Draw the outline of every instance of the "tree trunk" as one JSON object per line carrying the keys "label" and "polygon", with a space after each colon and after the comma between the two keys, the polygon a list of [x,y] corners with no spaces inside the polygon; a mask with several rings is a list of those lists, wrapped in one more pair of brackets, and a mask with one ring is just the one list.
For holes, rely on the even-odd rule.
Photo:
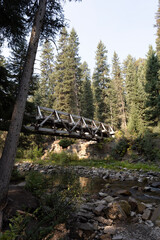
{"label": "tree trunk", "polygon": [[39,0],[39,6],[33,23],[31,35],[27,53],[26,60],[24,65],[23,72],[20,84],[19,92],[17,98],[12,115],[11,123],[9,129],[4,148],[2,156],[0,160],[0,207],[1,215],[4,207],[5,207],[7,200],[8,189],[11,175],[14,163],[20,133],[22,125],[23,118],[29,87],[29,82],[31,78],[33,72],[33,68],[39,40],[43,21],[45,15],[46,5],[47,0]]}

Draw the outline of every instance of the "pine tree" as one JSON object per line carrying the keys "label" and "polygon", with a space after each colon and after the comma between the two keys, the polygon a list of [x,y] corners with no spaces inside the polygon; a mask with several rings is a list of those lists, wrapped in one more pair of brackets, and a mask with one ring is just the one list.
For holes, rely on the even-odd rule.
{"label": "pine tree", "polygon": [[96,62],[96,67],[95,67],[92,79],[93,81],[93,87],[94,105],[95,111],[94,116],[95,114],[94,118],[99,121],[107,121],[109,109],[107,94],[108,89],[109,85],[109,68],[107,62],[107,51],[105,45],[104,45],[101,40],[98,44],[96,54],[96,58],[95,56]]}
{"label": "pine tree", "polygon": [[148,122],[149,120],[149,125],[156,126],[157,126],[160,120],[160,94],[159,96],[160,90],[160,85],[159,74],[158,74],[160,66],[159,63],[158,58],[152,46],[150,46],[149,49],[147,57],[146,76],[146,84],[145,88],[147,95],[146,107],[147,107],[146,111],[146,115]]}
{"label": "pine tree", "polygon": [[124,93],[124,89],[123,82],[122,73],[120,65],[118,56],[116,52],[114,52],[112,63],[112,76],[111,91],[110,98],[111,96],[112,112],[112,117],[111,115],[112,122],[112,126],[116,128],[126,129],[126,119],[125,106]]}
{"label": "pine tree", "polygon": [[79,53],[79,41],[78,36],[75,30],[73,29],[72,28],[68,41],[68,49],[69,57],[68,62],[69,60],[69,66],[68,73],[72,82],[73,86],[73,99],[75,103],[76,104],[72,104],[72,111],[77,114],[80,114],[80,108],[81,110],[80,101],[80,96],[81,78],[80,60]]}
{"label": "pine tree", "polygon": [[67,30],[64,28],[61,34],[59,41],[59,49],[56,62],[55,69],[55,78],[56,82],[55,91],[55,96],[56,100],[54,105],[56,109],[70,113],[72,113],[76,114],[80,113],[80,99],[79,95],[80,85],[80,59],[78,53],[78,44],[79,46],[78,38],[76,33],[73,28],[69,36],[68,35]]}
{"label": "pine tree", "polygon": [[82,75],[81,80],[82,81],[81,88],[81,115],[87,118],[93,119],[94,115],[93,98],[93,96],[91,86],[91,81],[90,72],[88,68],[88,64],[85,62],[81,65],[81,71]]}
{"label": "pine tree", "polygon": [[54,71],[54,57],[53,48],[51,44],[47,39],[43,45],[42,51],[41,58],[42,59],[40,65],[41,69],[41,73],[38,85],[38,88],[35,94],[35,100],[34,100],[37,105],[42,105],[40,106],[52,108],[53,107],[54,99],[54,88],[55,86],[53,73]]}
{"label": "pine tree", "polygon": [[9,80],[8,76],[9,74],[8,72],[6,59],[1,55],[0,56],[0,119],[3,120],[7,120],[11,118],[11,114],[13,109],[13,103],[15,100],[15,93],[14,88],[15,90],[15,86],[14,82],[10,81]]}
{"label": "pine tree", "polygon": [[140,134],[144,133],[145,130],[147,126],[145,114],[146,106],[146,94],[145,90],[146,80],[146,60],[142,59],[140,59],[136,62],[138,63],[137,76],[137,93],[136,97],[137,103],[136,105],[138,110],[138,117],[137,132]]}
{"label": "pine tree", "polygon": [[71,105],[72,99],[73,101],[72,94],[73,96],[72,83],[68,75],[68,67],[69,69],[68,62],[68,33],[65,27],[63,29],[61,32],[58,44],[58,55],[56,56],[55,73],[54,75],[55,79],[55,97],[54,108],[57,110],[59,110],[71,113],[72,112]]}
{"label": "pine tree", "polygon": [[160,63],[160,0],[158,2],[158,10],[156,14],[156,20],[157,34],[156,43],[156,47],[157,55]]}

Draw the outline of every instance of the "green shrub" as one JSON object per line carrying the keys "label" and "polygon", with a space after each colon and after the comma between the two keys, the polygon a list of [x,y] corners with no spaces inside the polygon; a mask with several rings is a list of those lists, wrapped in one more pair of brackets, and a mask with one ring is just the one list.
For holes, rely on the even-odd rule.
{"label": "green shrub", "polygon": [[16,154],[16,158],[24,158],[24,154],[25,156],[24,151],[22,148],[18,148]]}
{"label": "green shrub", "polygon": [[46,179],[46,177],[42,174],[38,172],[33,171],[29,173],[26,177],[26,184],[25,186],[26,190],[27,190],[33,193],[34,195],[39,196],[44,192],[47,186]]}
{"label": "green shrub", "polygon": [[67,139],[62,139],[59,141],[59,145],[64,149],[73,144],[75,142],[71,139],[69,139],[65,138]]}
{"label": "green shrub", "polygon": [[76,200],[79,198],[81,191],[80,192],[79,182],[77,178],[71,174],[65,175],[62,181],[63,185],[65,181],[65,188],[61,184],[60,187],[53,188],[53,185],[50,183],[53,181],[53,177],[49,178],[40,173],[36,172],[29,173],[27,180],[27,189],[37,194],[38,191],[39,201],[39,207],[32,213],[27,213],[22,215],[18,214],[10,220],[10,230],[8,230],[3,234],[1,234],[0,239],[3,240],[27,240],[50,239],[51,235],[50,233],[53,233],[55,225],[62,223],[65,223],[75,209]]}
{"label": "green shrub", "polygon": [[18,215],[14,216],[11,220],[10,218],[10,222],[9,226],[10,230],[4,231],[6,232],[0,235],[0,240],[9,240],[24,239],[24,240],[27,238],[24,238],[24,230],[26,223],[25,225],[26,220],[26,218],[24,222],[24,216],[23,216],[18,213],[16,214]]}
{"label": "green shrub", "polygon": [[146,160],[151,160],[151,161],[155,160],[159,158],[159,153],[158,148],[155,147],[155,141],[154,143],[156,135],[150,132],[146,132],[145,134],[140,136],[133,141],[132,148],[133,150],[137,150],[139,154],[143,154],[146,158]]}
{"label": "green shrub", "polygon": [[42,148],[38,148],[38,146],[34,146],[34,147],[29,148],[31,149],[25,149],[27,150],[20,148],[18,148],[16,156],[16,158],[21,159],[30,159],[35,160],[42,157],[43,153],[43,152]]}
{"label": "green shrub", "polygon": [[126,138],[122,138],[120,139],[119,139],[117,143],[113,149],[111,155],[113,158],[117,159],[121,159],[126,153],[129,146],[129,143],[127,139]]}
{"label": "green shrub", "polygon": [[18,169],[14,167],[12,171],[11,180],[11,181],[15,181],[13,182],[24,180],[25,176],[24,178],[24,175],[20,174],[17,170]]}
{"label": "green shrub", "polygon": [[64,151],[60,152],[62,153],[53,153],[49,155],[49,161],[50,161],[56,164],[61,165],[68,165],[70,162],[79,160],[78,156],[75,154],[70,154]]}

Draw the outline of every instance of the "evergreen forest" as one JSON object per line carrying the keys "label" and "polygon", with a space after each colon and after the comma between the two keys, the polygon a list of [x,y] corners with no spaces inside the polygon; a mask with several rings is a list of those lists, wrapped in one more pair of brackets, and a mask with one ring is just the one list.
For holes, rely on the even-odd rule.
{"label": "evergreen forest", "polygon": [[[105,123],[111,126],[117,135],[117,136],[136,139],[136,138],[145,136],[147,133],[160,134],[160,5],[157,11],[155,19],[157,32],[156,35],[156,50],[150,44],[145,58],[141,58],[136,59],[129,54],[121,63],[118,54],[115,50],[112,58],[112,62],[108,62],[108,50],[104,43],[101,39],[97,44],[97,49],[95,49],[95,66],[92,75],[87,62],[81,62],[81,57],[79,54],[79,49],[80,43],[78,35],[73,27],[70,33],[64,23],[63,11],[61,6],[56,5],[57,11],[61,13],[55,24],[54,30],[50,25],[48,31],[44,29],[41,45],[40,55],[38,61],[38,72],[36,69],[37,65],[35,65],[35,70],[30,78],[23,124],[27,123],[29,120],[28,116],[35,115],[36,107],[39,106],[50,108],[77,115]],[[1,39],[0,60],[0,121],[1,130],[7,130],[11,119],[14,104],[20,88],[24,64],[26,59],[27,47],[28,44],[26,38],[28,30],[17,24],[17,29],[12,26],[7,25],[8,33],[4,31],[5,27],[2,22],[2,33],[8,42],[11,51],[8,58],[3,57],[3,39]],[[19,143],[22,148],[28,146],[38,145],[38,148],[43,145],[43,137],[37,136],[26,137],[22,135],[23,140]],[[1,154],[6,134],[2,131],[1,134]],[[50,34],[57,35],[56,42],[50,38]],[[32,20],[31,13],[27,14],[29,25]],[[18,1],[13,7],[17,10]],[[10,7],[6,10],[10,12]],[[29,145],[25,141],[29,140]],[[23,17],[19,16],[24,21]],[[10,20],[6,19],[6,22]]]}
{"label": "evergreen forest", "polygon": [[[123,133],[137,136],[143,134],[147,129],[155,132],[159,132],[160,111],[160,63],[158,55],[160,51],[158,47],[159,38],[157,30],[157,48],[155,51],[151,45],[146,54],[146,59],[142,58],[136,59],[130,55],[126,56],[122,64],[119,60],[118,53],[114,52],[112,63],[108,63],[107,56],[108,51],[105,45],[102,41],[99,42],[95,51],[95,67],[92,77],[87,62],[82,63],[79,54],[79,39],[75,29],[72,29],[70,34],[65,27],[61,30],[55,52],[55,46],[50,40],[46,39],[42,46],[40,57],[40,74],[33,75],[30,84],[26,110],[29,113],[33,113],[36,106],[42,106],[78,115],[109,124],[116,131],[121,130]],[[1,53],[0,64],[1,71],[0,116],[1,119],[9,120],[13,109],[13,105],[19,88],[21,73],[24,62],[26,51],[26,42],[22,41],[17,46],[12,47],[11,56],[6,59]],[[157,16],[157,24],[159,19]]]}
{"label": "evergreen forest", "polygon": [[[75,28],[69,29],[64,15],[63,0],[16,0],[12,1],[4,0],[0,2],[0,162],[0,240],[10,240],[79,239],[83,240],[96,239],[132,239],[117,235],[113,228],[117,227],[116,220],[121,221],[126,226],[137,223],[141,227],[137,235],[149,234],[150,228],[156,231],[152,234],[160,234],[160,222],[159,194],[160,190],[160,72],[160,0],[158,0],[158,8],[155,14],[156,42],[156,49],[150,44],[145,58],[136,58],[129,54],[121,63],[118,51],[114,51],[111,62],[108,61],[108,49],[102,38],[98,43],[95,50],[94,67],[93,73],[86,61],[82,62],[79,50],[81,42]],[[36,134],[29,132],[23,132],[24,125],[32,124],[37,132],[43,124],[35,125],[37,106],[53,109],[77,116],[82,120],[89,119],[111,126],[114,132],[114,136],[101,137],[90,141],[68,138],[64,138],[60,135],[55,136]],[[6,43],[11,53],[6,57],[3,50]],[[84,189],[88,184],[90,188],[89,193]],[[65,123],[60,118],[58,123]],[[82,0],[67,0],[76,2]],[[55,134],[55,129],[50,130]],[[92,138],[94,133],[90,131]],[[43,122],[50,120],[46,118]],[[86,154],[77,155],[82,152]],[[122,189],[125,185],[127,189]],[[147,239],[142,237],[137,239]],[[72,150],[77,149],[76,153]]]}

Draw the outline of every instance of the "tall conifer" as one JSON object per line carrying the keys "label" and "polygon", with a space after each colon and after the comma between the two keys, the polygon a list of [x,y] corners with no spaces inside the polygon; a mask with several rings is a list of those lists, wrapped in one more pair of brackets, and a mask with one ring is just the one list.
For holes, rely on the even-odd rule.
{"label": "tall conifer", "polygon": [[53,48],[51,44],[47,39],[43,45],[41,56],[41,60],[42,58],[40,65],[41,70],[40,79],[38,85],[38,89],[35,94],[35,102],[39,105],[43,106],[44,107],[48,107],[52,108],[53,106],[55,96],[54,95],[54,91],[55,83],[53,74],[54,70],[54,57]]}
{"label": "tall conifer", "polygon": [[158,2],[158,10],[156,14],[156,22],[157,32],[156,45],[157,55],[160,63],[160,0]]}
{"label": "tall conifer", "polygon": [[82,77],[81,78],[82,84],[81,91],[81,115],[87,118],[93,119],[94,115],[93,98],[92,90],[91,87],[91,83],[90,70],[88,69],[88,65],[85,61],[81,66]]}
{"label": "tall conifer", "polygon": [[124,61],[123,66],[124,81],[125,87],[126,98],[127,120],[129,117],[131,109],[131,105],[133,101],[133,95],[134,97],[133,91],[134,93],[134,88],[136,80],[136,68],[135,59],[130,55],[128,55],[127,59]]}
{"label": "tall conifer", "polygon": [[54,103],[54,108],[56,108],[58,110],[69,112],[71,112],[71,108],[70,104],[72,100],[71,93],[72,95],[72,84],[69,78],[68,77],[67,70],[68,72],[68,33],[66,29],[67,28],[63,28],[61,32],[60,37],[58,43],[58,53],[56,57],[55,70],[55,75],[54,73],[55,79],[55,97],[56,99]]}
{"label": "tall conifer", "polygon": [[81,78],[80,60],[79,51],[79,39],[77,34],[74,28],[73,28],[70,33],[68,41],[68,65],[69,63],[68,74],[70,79],[72,83],[73,93],[73,97],[71,107],[72,105],[72,112],[76,114],[80,114],[80,107],[81,109],[80,102],[80,96]]}
{"label": "tall conifer", "polygon": [[73,28],[69,36],[65,27],[62,32],[59,40],[58,53],[55,68],[55,78],[56,82],[55,93],[56,100],[55,101],[55,108],[63,111],[76,114],[80,113],[80,99],[79,95],[80,83],[80,59],[78,53],[78,45],[79,47],[78,37],[74,29]]}
{"label": "tall conifer", "polygon": [[112,75],[111,92],[112,112],[112,116],[113,126],[117,128],[127,129],[126,128],[126,116],[125,107],[124,90],[123,81],[121,68],[120,65],[118,56],[116,52],[114,52],[112,63]]}
{"label": "tall conifer", "polygon": [[104,45],[101,40],[98,44],[96,54],[95,60],[96,58],[96,64],[93,75],[92,80],[93,78],[93,88],[94,104],[95,112],[94,116],[96,120],[103,121],[107,121],[108,114],[109,110],[109,106],[107,96],[108,96],[107,93],[109,85],[109,67],[107,63],[107,51],[105,45]]}
{"label": "tall conifer", "polygon": [[147,57],[146,76],[146,84],[145,88],[147,95],[146,107],[147,107],[146,111],[146,115],[148,122],[149,120],[150,125],[157,126],[160,120],[160,88],[159,71],[160,67],[159,63],[158,58],[152,46],[150,46],[149,49]]}

